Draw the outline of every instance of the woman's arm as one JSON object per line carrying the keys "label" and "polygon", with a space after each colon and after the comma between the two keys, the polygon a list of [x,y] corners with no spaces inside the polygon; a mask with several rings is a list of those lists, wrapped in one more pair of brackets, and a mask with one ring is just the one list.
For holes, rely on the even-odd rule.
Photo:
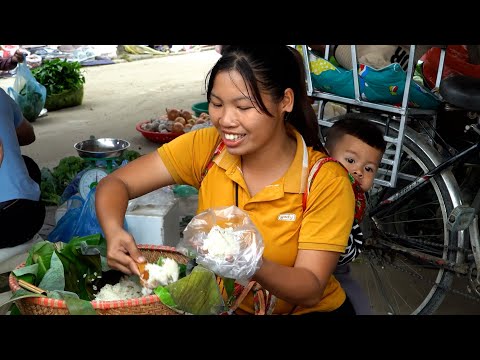
{"label": "woman's arm", "polygon": [[127,274],[139,274],[137,263],[143,260],[132,236],[122,228],[129,200],[140,196],[162,187],[173,184],[174,181],[156,150],[148,155],[142,156],[123,167],[116,170],[100,181],[96,190],[96,211],[99,222],[104,232],[107,242],[107,261],[110,267],[117,269]]}
{"label": "woman's arm", "polygon": [[344,170],[340,168],[338,164],[330,163],[324,165],[314,180],[307,201],[307,207],[304,213],[299,236],[299,250],[293,267],[281,265],[265,260],[260,268],[254,276],[255,280],[277,297],[290,303],[304,307],[312,307],[320,302],[341,254],[345,249],[353,221],[355,200],[351,184]]}
{"label": "woman's arm", "polygon": [[340,254],[335,252],[314,250],[299,250],[294,267],[283,266],[264,259],[262,265],[253,278],[255,280],[277,297],[290,303],[306,307],[312,307],[320,302],[329,279],[337,264]]}

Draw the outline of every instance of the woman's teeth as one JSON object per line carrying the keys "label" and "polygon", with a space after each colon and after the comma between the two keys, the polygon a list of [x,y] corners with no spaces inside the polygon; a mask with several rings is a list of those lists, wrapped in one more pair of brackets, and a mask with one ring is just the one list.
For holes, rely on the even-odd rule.
{"label": "woman's teeth", "polygon": [[225,134],[225,138],[228,140],[236,141],[242,138],[245,135],[239,135],[229,134]]}

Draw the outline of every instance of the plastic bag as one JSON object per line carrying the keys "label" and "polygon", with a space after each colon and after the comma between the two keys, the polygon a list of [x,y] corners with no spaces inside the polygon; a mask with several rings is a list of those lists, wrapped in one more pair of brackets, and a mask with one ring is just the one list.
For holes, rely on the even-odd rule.
{"label": "plastic bag", "polygon": [[184,231],[184,238],[179,242],[177,249],[188,256],[195,255],[197,263],[202,265],[222,277],[234,279],[241,285],[246,285],[251,278],[260,267],[262,263],[262,257],[264,249],[263,238],[256,227],[245,212],[235,206],[229,206],[209,209],[193,217]]}
{"label": "plastic bag", "polygon": [[[95,199],[96,189],[94,186],[87,195],[87,199],[85,200],[78,196],[73,196],[68,199],[68,209],[67,211],[58,222],[56,226],[48,236],[48,240],[51,242],[57,242],[59,241],[67,243],[74,237],[80,237],[98,234],[104,235],[103,231],[97,219],[95,207]],[[127,229],[126,222],[124,222],[124,228]]]}
{"label": "plastic bag", "polygon": [[18,63],[16,77],[13,86],[8,88],[8,94],[14,99],[21,109],[24,116],[27,120],[32,122],[35,121],[42,110],[45,104],[47,92],[45,87],[36,80],[25,61],[19,64]]}
{"label": "plastic bag", "polygon": [[130,200],[127,207],[127,212],[130,212],[138,208],[143,207],[153,207],[153,208],[164,205],[169,205],[174,201],[174,197],[173,190],[169,187],[165,187],[153,191],[137,198]]}

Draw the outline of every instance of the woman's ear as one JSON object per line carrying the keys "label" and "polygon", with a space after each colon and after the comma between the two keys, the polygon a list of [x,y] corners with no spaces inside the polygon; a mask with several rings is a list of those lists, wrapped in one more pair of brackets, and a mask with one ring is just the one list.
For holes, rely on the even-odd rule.
{"label": "woman's ear", "polygon": [[282,100],[282,110],[289,113],[292,112],[293,108],[294,100],[294,93],[292,89],[291,88],[287,88],[284,92],[284,97]]}

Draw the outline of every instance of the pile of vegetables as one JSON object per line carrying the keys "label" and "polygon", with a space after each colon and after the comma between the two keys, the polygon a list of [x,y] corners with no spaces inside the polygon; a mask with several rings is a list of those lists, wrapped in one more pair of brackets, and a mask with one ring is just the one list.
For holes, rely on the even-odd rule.
{"label": "pile of vegetables", "polygon": [[46,60],[38,67],[31,70],[32,73],[35,78],[40,84],[44,85],[47,91],[47,96],[58,94],[66,91],[78,89],[85,83],[85,78],[81,70],[81,65],[79,62],[56,58],[57,59]]}
{"label": "pile of vegetables", "polygon": [[[51,170],[45,167],[41,169],[41,200],[45,203],[51,205],[59,205],[66,199],[61,197],[67,187],[77,176],[82,171],[89,167],[91,164],[87,161],[77,156],[69,156],[61,159],[58,165]],[[124,160],[131,161],[142,155],[134,150],[125,150],[122,154],[122,156],[115,160],[116,166],[119,166]]]}

